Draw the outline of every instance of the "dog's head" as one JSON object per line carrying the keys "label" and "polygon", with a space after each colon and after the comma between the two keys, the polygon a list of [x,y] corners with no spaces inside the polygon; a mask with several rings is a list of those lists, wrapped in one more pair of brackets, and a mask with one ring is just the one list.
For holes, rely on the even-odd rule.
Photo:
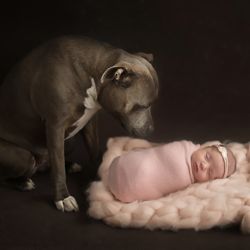
{"label": "dog's head", "polygon": [[154,57],[150,54],[139,53],[134,55],[129,54],[123,55],[117,63],[105,70],[101,78],[101,87],[98,99],[103,108],[119,119],[122,125],[133,135],[141,137],[145,136],[154,129],[151,113],[151,106],[158,95],[158,79],[157,74],[150,62],[151,62]]}

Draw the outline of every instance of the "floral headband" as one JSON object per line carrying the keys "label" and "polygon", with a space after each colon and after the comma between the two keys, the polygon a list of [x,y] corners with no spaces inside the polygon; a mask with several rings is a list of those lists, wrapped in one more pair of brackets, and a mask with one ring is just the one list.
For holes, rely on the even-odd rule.
{"label": "floral headband", "polygon": [[225,168],[223,178],[226,178],[228,174],[228,155],[227,150],[225,146],[226,145],[220,144],[213,144],[215,145],[211,145],[213,146],[217,148],[217,149],[220,153],[223,159]]}

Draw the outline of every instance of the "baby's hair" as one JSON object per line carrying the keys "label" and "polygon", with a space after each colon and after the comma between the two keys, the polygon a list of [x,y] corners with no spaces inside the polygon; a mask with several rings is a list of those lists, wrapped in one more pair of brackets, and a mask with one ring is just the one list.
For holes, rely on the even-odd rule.
{"label": "baby's hair", "polygon": [[234,154],[229,147],[226,147],[228,154],[229,171],[229,172],[228,176],[232,175],[236,170],[236,158]]}

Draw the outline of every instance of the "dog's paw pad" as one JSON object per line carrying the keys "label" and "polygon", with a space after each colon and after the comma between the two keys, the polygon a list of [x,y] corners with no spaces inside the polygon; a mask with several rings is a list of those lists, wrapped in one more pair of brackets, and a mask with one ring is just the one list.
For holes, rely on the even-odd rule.
{"label": "dog's paw pad", "polygon": [[70,165],[68,172],[71,173],[75,173],[83,171],[82,170],[82,166],[81,165],[77,163],[74,163]]}
{"label": "dog's paw pad", "polygon": [[78,211],[79,209],[78,205],[74,197],[73,196],[69,196],[63,200],[57,201],[56,200],[55,204],[58,210],[63,211],[64,213],[64,211],[68,212],[73,211]]}
{"label": "dog's paw pad", "polygon": [[32,180],[28,178],[28,179],[24,181],[19,183],[16,185],[19,190],[24,191],[29,191],[35,189],[35,184]]}

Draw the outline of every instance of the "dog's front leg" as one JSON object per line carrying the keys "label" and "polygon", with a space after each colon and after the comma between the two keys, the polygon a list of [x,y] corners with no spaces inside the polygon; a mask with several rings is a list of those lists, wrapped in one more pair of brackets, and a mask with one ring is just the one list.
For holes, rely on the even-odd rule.
{"label": "dog's front leg", "polygon": [[91,159],[92,163],[95,163],[101,155],[100,150],[99,140],[97,122],[98,119],[97,114],[86,124],[86,125],[81,131],[81,132],[83,136],[84,142],[87,148],[89,155]]}
{"label": "dog's front leg", "polygon": [[49,154],[50,164],[51,164],[52,178],[55,196],[55,203],[58,210],[65,211],[79,211],[78,206],[76,201],[74,197],[69,195],[66,183],[65,165],[64,156],[64,140],[65,130],[63,126],[57,126],[46,123],[46,129],[47,145]]}

